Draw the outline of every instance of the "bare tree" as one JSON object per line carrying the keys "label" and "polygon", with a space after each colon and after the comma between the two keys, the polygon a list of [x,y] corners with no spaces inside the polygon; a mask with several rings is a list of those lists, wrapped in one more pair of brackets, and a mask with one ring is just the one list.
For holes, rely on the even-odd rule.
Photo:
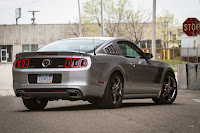
{"label": "bare tree", "polygon": [[150,13],[147,11],[143,10],[139,10],[135,12],[131,12],[127,17],[127,21],[129,21],[123,25],[125,25],[125,28],[127,33],[125,34],[127,38],[133,41],[138,42],[142,40],[147,29],[148,23],[150,19]]}
{"label": "bare tree", "polygon": [[[104,18],[107,36],[124,37],[129,39],[133,41],[141,41],[144,35],[147,25],[146,21],[149,21],[150,15],[148,12],[143,10],[133,11],[133,6],[130,1],[131,0],[104,0],[104,10],[105,14]],[[84,11],[83,16],[83,20],[88,22],[91,23],[97,23],[101,28],[101,17],[100,0],[89,0],[84,3],[84,8],[83,6]]]}
{"label": "bare tree", "polygon": [[[70,24],[71,30],[70,28],[71,32],[71,35],[73,35],[77,37],[81,36],[80,35],[79,28],[79,23],[72,23],[74,24]],[[85,36],[86,33],[85,33],[87,30],[87,25],[86,27],[87,23],[82,23],[82,29],[81,27],[82,31],[82,36]],[[78,20],[77,19],[77,21],[78,21]]]}
{"label": "bare tree", "polygon": [[[117,2],[113,0],[104,0],[104,4],[105,20],[105,29],[108,37],[109,36],[119,36],[122,34],[120,28],[121,30],[121,28],[120,24],[125,22],[126,11],[127,12],[132,9],[131,8],[130,4],[131,5],[129,0],[118,0]],[[89,0],[84,3],[84,14],[83,16],[84,20],[85,20],[91,23],[97,23],[100,27],[102,26],[101,21],[101,15],[100,10],[101,12],[100,5],[100,0]]]}

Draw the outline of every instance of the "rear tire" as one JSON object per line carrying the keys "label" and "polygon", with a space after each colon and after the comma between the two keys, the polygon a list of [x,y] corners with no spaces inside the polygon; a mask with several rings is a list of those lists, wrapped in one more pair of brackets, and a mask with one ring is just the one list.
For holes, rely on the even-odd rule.
{"label": "rear tire", "polygon": [[27,109],[28,108],[30,110],[41,110],[45,108],[48,102],[48,100],[44,99],[23,99],[23,102]]}
{"label": "rear tire", "polygon": [[101,99],[99,98],[90,98],[86,100],[88,101],[88,102],[94,105],[99,105]]}
{"label": "rear tire", "polygon": [[171,73],[167,73],[165,76],[163,83],[162,88],[160,92],[160,96],[157,98],[153,98],[152,100],[157,104],[172,104],[176,98],[177,94],[177,83],[175,77],[175,75]]}
{"label": "rear tire", "polygon": [[119,108],[121,106],[123,97],[123,80],[121,75],[117,73],[115,73],[110,76],[112,77],[110,77],[108,82],[103,96],[101,100],[100,105],[103,108]]}

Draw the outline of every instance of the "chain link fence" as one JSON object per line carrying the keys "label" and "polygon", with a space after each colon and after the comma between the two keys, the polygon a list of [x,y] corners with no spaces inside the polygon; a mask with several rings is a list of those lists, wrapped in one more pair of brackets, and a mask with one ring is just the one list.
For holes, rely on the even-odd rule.
{"label": "chain link fence", "polygon": [[[183,64],[192,63],[196,63],[200,62],[200,48],[183,48],[177,47],[179,48],[157,48],[156,51],[156,57],[155,57],[157,61],[161,61],[166,63],[170,65],[176,72],[177,70],[177,64]],[[146,53],[150,53],[152,52],[151,48],[140,48]]]}

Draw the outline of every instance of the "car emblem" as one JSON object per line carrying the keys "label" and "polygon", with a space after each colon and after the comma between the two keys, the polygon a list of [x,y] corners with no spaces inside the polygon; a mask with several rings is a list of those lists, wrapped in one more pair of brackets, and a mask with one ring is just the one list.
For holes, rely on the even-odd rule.
{"label": "car emblem", "polygon": [[45,67],[47,67],[51,65],[51,60],[49,59],[44,59],[42,62],[42,66]]}

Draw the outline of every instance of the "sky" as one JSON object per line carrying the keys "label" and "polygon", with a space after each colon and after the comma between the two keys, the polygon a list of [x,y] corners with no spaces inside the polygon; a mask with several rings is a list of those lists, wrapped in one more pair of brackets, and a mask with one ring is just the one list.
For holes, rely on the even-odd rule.
{"label": "sky", "polygon": [[[67,23],[72,22],[70,23],[78,22],[78,0],[0,0],[0,24],[14,24],[16,23],[15,16],[15,9],[20,8],[22,9],[22,15],[20,19],[18,20],[18,24],[30,24],[31,22],[32,15],[29,11],[35,10],[40,12],[34,14],[36,18],[35,22],[38,24],[60,24]],[[191,17],[195,17],[200,20],[200,0],[157,0],[157,16],[160,15],[163,10],[167,10],[174,14],[176,19],[178,20],[180,25],[188,18]],[[133,4],[133,8],[139,8],[146,9],[150,11],[152,11],[153,4],[153,0],[130,0]],[[84,0],[80,0],[81,5],[83,5]],[[81,11],[83,7],[81,6]]]}

